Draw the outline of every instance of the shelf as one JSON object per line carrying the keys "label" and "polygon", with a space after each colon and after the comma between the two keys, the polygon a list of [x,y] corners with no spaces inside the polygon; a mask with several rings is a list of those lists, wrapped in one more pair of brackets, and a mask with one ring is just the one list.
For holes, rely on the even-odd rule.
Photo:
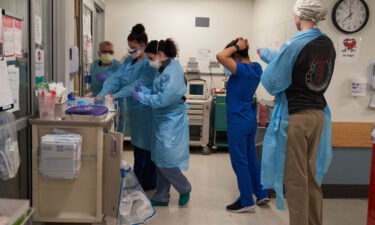
{"label": "shelf", "polygon": [[67,223],[97,223],[101,222],[103,217],[102,216],[98,217],[98,216],[86,213],[66,212],[60,212],[62,213],[52,215],[44,214],[39,214],[39,216],[34,218],[35,221],[42,222]]}

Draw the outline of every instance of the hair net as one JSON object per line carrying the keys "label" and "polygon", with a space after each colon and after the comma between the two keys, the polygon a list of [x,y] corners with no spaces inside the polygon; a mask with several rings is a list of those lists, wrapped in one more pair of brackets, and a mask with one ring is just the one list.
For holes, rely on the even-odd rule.
{"label": "hair net", "polygon": [[327,15],[327,10],[323,4],[318,0],[297,0],[296,4],[294,6],[294,13],[302,19],[307,19],[311,20],[316,23],[325,20],[325,16]]}

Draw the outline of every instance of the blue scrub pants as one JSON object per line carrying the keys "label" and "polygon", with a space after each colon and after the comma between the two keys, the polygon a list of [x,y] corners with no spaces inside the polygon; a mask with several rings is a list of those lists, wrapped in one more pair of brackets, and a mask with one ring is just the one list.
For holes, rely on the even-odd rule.
{"label": "blue scrub pants", "polygon": [[254,126],[249,125],[238,125],[228,124],[228,133],[229,149],[232,166],[237,177],[238,186],[240,193],[241,206],[246,207],[255,205],[253,197],[253,193],[259,199],[263,199],[268,197],[268,191],[264,190],[260,182],[260,172],[261,167],[260,162],[256,156],[255,139],[255,131]]}
{"label": "blue scrub pants", "polygon": [[176,189],[179,194],[185,194],[191,192],[192,188],[190,183],[185,176],[181,171],[181,169],[177,168],[159,168],[158,166],[157,171],[157,184],[156,191],[153,197],[152,196],[152,200],[160,202],[169,202],[170,196],[170,189],[172,185],[175,189]]}
{"label": "blue scrub pants", "polygon": [[134,146],[134,171],[141,185],[145,192],[146,191],[151,190],[156,188],[157,172],[156,167],[154,163],[151,159],[151,152]]}

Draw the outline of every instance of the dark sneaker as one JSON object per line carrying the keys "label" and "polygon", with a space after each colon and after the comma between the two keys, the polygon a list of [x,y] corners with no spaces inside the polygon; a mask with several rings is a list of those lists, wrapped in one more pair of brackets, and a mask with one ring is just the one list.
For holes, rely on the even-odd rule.
{"label": "dark sneaker", "polygon": [[157,189],[154,187],[145,187],[143,188],[144,192],[148,192],[149,191]]}
{"label": "dark sneaker", "polygon": [[258,199],[256,200],[256,204],[259,206],[263,206],[268,204],[270,201],[270,199],[268,198],[265,198],[261,199],[260,200]]}
{"label": "dark sneaker", "polygon": [[161,202],[153,200],[151,200],[152,207],[153,206],[160,206],[167,207],[169,204],[169,202]]}
{"label": "dark sneaker", "polygon": [[227,206],[227,211],[235,213],[255,213],[255,207],[256,207],[255,205],[251,206],[248,206],[244,207],[241,205],[241,201],[239,200],[237,201],[236,202],[232,204]]}
{"label": "dark sneaker", "polygon": [[179,202],[179,206],[182,208],[187,207],[190,199],[190,192],[189,192],[185,194],[180,194]]}

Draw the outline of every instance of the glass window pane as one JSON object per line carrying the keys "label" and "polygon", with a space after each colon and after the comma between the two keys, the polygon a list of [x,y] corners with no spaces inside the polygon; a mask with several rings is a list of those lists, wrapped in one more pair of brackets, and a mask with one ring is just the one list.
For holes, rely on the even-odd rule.
{"label": "glass window pane", "polygon": [[29,61],[29,32],[28,9],[29,5],[27,0],[0,0],[0,8],[4,9],[8,12],[15,14],[15,15],[23,18],[22,33],[22,57],[17,57],[16,64],[17,69],[19,69],[19,106],[20,110],[15,112],[14,113],[17,119],[29,115],[30,111],[30,96]]}
{"label": "glass window pane", "polygon": [[34,14],[34,26],[35,58],[35,73],[37,84],[43,81],[52,81],[52,36],[52,32],[51,25],[52,27],[51,14],[51,9],[50,0],[33,0]]}

